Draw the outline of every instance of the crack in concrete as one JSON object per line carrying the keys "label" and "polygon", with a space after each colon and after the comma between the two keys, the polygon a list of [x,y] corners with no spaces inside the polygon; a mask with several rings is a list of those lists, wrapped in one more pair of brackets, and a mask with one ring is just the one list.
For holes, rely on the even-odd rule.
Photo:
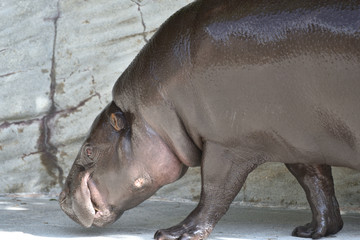
{"label": "crack in concrete", "polygon": [[[53,118],[59,114],[60,114],[60,117],[66,117],[70,114],[75,112],[79,110],[78,109],[82,107],[89,101],[94,97],[96,96],[100,99],[101,99],[101,95],[100,94],[96,92],[96,93],[81,101],[75,106],[65,109],[54,112],[53,116],[51,117]],[[46,154],[47,156],[46,150],[55,150],[55,149],[52,148],[55,147],[57,152],[57,148],[53,145],[48,145],[46,149],[45,150],[41,147],[41,143],[46,142],[44,143],[49,144],[48,142],[48,138],[47,141],[43,140],[44,141],[40,141],[40,146],[38,143],[38,151],[27,153],[29,154],[23,154],[22,159],[24,160],[25,158],[35,154]],[[4,128],[9,127],[12,125],[22,125],[24,124],[29,125],[33,122],[37,121],[41,121],[43,122],[49,120],[44,119],[49,115],[47,115],[40,119],[34,119],[26,121],[13,122],[13,123],[6,122],[1,125],[0,124],[0,128]],[[45,131],[44,135],[39,137],[39,141],[41,137],[49,137],[47,134],[49,133]],[[52,173],[49,174],[53,175]]]}
{"label": "crack in concrete", "polygon": [[144,21],[143,14],[141,10],[141,6],[143,5],[139,4],[141,3],[135,0],[130,0],[133,2],[138,6],[138,10],[140,14],[141,19],[141,23],[143,27],[143,31],[142,34],[145,42],[147,43],[150,41],[147,38],[146,30],[146,26]]}
{"label": "crack in concrete", "polygon": [[64,110],[57,112],[63,114],[60,116],[65,117],[74,112],[78,111],[78,109],[86,104],[86,102],[90,101],[93,97],[97,96],[101,103],[101,95],[97,92],[95,92],[95,93],[91,95],[87,98],[79,102],[79,104],[73,107],[68,108]]}
{"label": "crack in concrete", "polygon": [[10,72],[12,73],[3,74],[5,75],[0,75],[0,78],[7,77],[13,75],[17,73],[20,73],[18,72]]}
{"label": "crack in concrete", "polygon": [[[61,117],[65,117],[72,113],[76,112],[79,108],[83,107],[86,103],[87,102],[91,100],[92,98],[96,96],[101,100],[101,96],[100,93],[96,92],[93,94],[81,101],[75,106],[74,106],[54,112],[54,117],[59,114],[61,114]],[[11,127],[12,125],[27,126],[28,126],[35,122],[40,122],[45,116],[40,118],[36,118],[20,121],[15,121],[9,122],[11,121],[6,120],[0,124],[0,130],[3,129],[5,129]]]}
{"label": "crack in concrete", "polygon": [[29,119],[29,120],[13,122],[5,121],[1,124],[0,125],[0,130],[3,129],[10,127],[12,125],[20,125],[25,126],[23,125],[27,126],[30,125],[34,122],[42,120],[40,118],[36,118],[34,119]]}
{"label": "crack in concrete", "polygon": [[[64,182],[64,173],[62,168],[59,164],[58,157],[57,158],[58,148],[50,142],[52,134],[53,120],[59,113],[61,117],[65,117],[74,112],[78,111],[78,109],[82,107],[96,95],[101,100],[101,95],[97,92],[91,95],[87,98],[81,101],[75,106],[60,110],[57,109],[55,101],[56,87],[57,84],[56,79],[56,48],[57,34],[58,20],[61,14],[60,10],[59,1],[57,3],[56,15],[54,17],[43,19],[46,21],[51,21],[54,25],[54,34],[52,52],[50,76],[50,88],[49,99],[51,102],[51,106],[44,116],[31,119],[11,122],[5,121],[0,124],[0,130],[3,129],[8,128],[14,125],[23,126],[28,126],[35,122],[39,122],[39,128],[40,134],[37,141],[36,151],[25,154],[21,157],[23,161],[25,158],[35,154],[40,154],[40,159],[47,172],[53,179],[43,190],[46,191],[50,190],[49,188],[53,187],[58,183],[62,189]],[[17,73],[19,72],[12,72],[4,75],[0,75],[0,77],[6,77]],[[1,49],[0,52],[7,50],[5,49]]]}
{"label": "crack in concrete", "polygon": [[[37,142],[38,153],[40,153],[40,159],[43,166],[45,167],[48,174],[50,176],[55,180],[47,186],[54,186],[59,182],[60,187],[63,188],[63,180],[64,178],[63,173],[63,169],[59,166],[57,157],[56,155],[58,151],[57,147],[50,142],[51,135],[51,131],[50,122],[56,115],[57,110],[56,109],[54,97],[55,96],[56,80],[56,62],[55,55],[57,35],[57,23],[60,16],[59,0],[57,3],[57,11],[55,16],[45,20],[52,20],[54,25],[54,34],[51,64],[50,79],[50,91],[49,98],[51,102],[51,106],[45,116],[41,119],[40,128],[40,135]],[[59,172],[57,177],[55,171]]]}
{"label": "crack in concrete", "polygon": [[[150,34],[152,34],[157,31],[156,30],[153,30],[144,32],[141,33],[137,33],[129,35],[123,36],[124,37],[114,38],[112,39],[102,43],[101,46],[107,46],[115,44],[118,44],[119,41],[127,40],[128,39],[139,36],[143,36],[144,39],[144,34],[145,35]],[[143,40],[145,41],[149,41],[146,39]]]}

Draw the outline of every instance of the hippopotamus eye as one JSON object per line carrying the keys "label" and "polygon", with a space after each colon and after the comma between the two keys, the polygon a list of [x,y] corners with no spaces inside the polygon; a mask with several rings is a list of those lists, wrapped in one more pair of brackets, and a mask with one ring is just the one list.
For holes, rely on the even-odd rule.
{"label": "hippopotamus eye", "polygon": [[85,146],[84,151],[84,152],[88,158],[92,159],[94,158],[94,154],[93,147],[89,146]]}
{"label": "hippopotamus eye", "polygon": [[99,151],[98,151],[93,147],[89,144],[85,144],[82,149],[81,152],[82,150],[81,156],[77,164],[85,169],[88,169],[92,167],[96,164],[96,159],[100,158],[99,157]]}

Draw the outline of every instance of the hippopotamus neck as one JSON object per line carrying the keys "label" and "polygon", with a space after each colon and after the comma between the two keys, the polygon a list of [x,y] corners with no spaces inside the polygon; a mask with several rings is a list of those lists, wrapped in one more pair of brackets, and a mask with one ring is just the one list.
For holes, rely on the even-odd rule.
{"label": "hippopotamus neck", "polygon": [[[150,40],[120,77],[114,86],[113,91],[113,97],[115,104],[125,112],[131,112],[145,121],[147,125],[151,126],[175,154],[181,162],[188,166],[196,166],[200,164],[200,151],[198,146],[194,142],[187,132],[174,106],[173,100],[168,91],[173,82],[185,81],[191,69],[191,54],[192,34],[194,26],[188,23],[193,23],[197,13],[197,8],[200,2],[194,2],[195,8],[186,7],[182,9],[161,26],[154,36]],[[179,27],[176,29],[172,28],[173,24]],[[157,51],[161,48],[161,52]]]}
{"label": "hippopotamus neck", "polygon": [[[200,165],[200,157],[201,155],[199,147],[195,144],[193,140],[189,135],[180,117],[175,108],[171,98],[167,96],[166,81],[153,83],[159,87],[149,86],[149,82],[153,81],[153,79],[149,79],[143,75],[139,75],[128,69],[122,76],[124,80],[120,86],[124,88],[120,91],[114,90],[120,92],[113,96],[115,104],[124,112],[130,112],[135,117],[140,119],[147,126],[151,127],[175,155],[184,165],[193,167]],[[133,79],[135,81],[130,83],[129,79]]]}

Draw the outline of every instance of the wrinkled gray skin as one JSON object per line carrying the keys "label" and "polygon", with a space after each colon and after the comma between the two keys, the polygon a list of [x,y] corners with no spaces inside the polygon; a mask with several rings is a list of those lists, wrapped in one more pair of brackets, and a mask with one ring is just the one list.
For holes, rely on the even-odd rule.
{"label": "wrinkled gray skin", "polygon": [[171,228],[157,231],[154,239],[203,239],[208,236],[241,188],[250,172],[264,162],[283,162],[303,187],[314,217],[310,223],[296,228],[293,232],[294,236],[318,238],[338,232],[343,225],[334,191],[330,165],[347,167],[360,170],[359,142],[360,126],[360,1],[275,1],[245,0],[222,1],[206,0],[193,2],[175,14],[163,25],[120,77],[113,88],[113,100],[95,120],[70,172],[60,199],[62,209],[74,220],[86,227],[101,226],[114,222],[124,211],[137,205],[152,195],[162,186],[180,178],[189,167],[201,166],[202,184],[200,203],[183,222]]}

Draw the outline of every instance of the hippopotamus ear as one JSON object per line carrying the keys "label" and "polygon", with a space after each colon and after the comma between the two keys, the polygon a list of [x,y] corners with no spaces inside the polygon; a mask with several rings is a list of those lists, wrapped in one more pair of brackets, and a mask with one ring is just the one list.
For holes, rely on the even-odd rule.
{"label": "hippopotamus ear", "polygon": [[110,116],[110,122],[113,128],[117,131],[118,131],[122,130],[125,126],[124,120],[123,119],[120,115],[119,113],[112,113]]}

